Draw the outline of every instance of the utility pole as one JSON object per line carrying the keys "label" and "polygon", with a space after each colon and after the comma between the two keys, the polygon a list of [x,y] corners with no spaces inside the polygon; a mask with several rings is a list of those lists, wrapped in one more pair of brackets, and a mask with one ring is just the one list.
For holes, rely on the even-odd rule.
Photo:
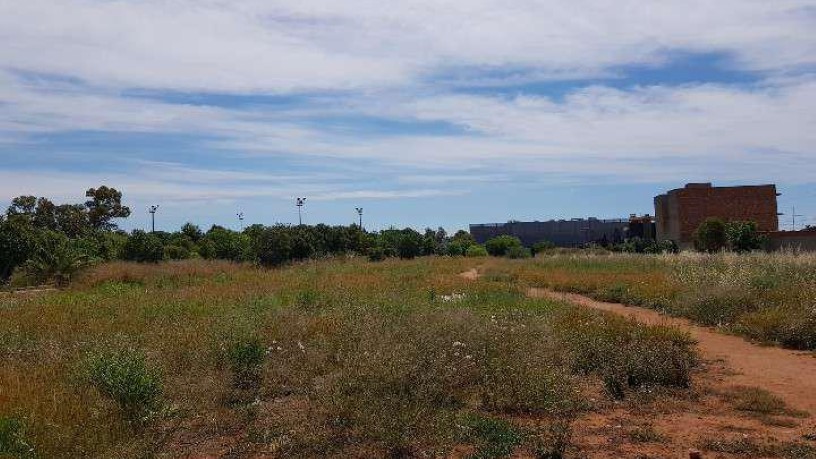
{"label": "utility pole", "polygon": [[239,219],[240,227],[240,228],[243,233],[244,228],[243,224],[244,218],[244,214],[243,212],[239,212],[237,215],[238,221]]}
{"label": "utility pole", "polygon": [[791,215],[792,221],[792,226],[791,230],[796,232],[796,217],[802,217],[805,215],[796,214],[795,207],[796,206],[793,206]]}
{"label": "utility pole", "polygon": [[159,207],[159,205],[153,205],[149,207],[149,212],[151,215],[151,225],[152,233],[155,233],[155,215]]}
{"label": "utility pole", "polygon": [[361,231],[363,229],[362,222],[363,208],[361,207],[355,207],[357,214],[358,212],[359,220],[359,227]]}
{"label": "utility pole", "polygon": [[296,200],[296,206],[298,207],[299,225],[302,225],[302,215],[301,210],[305,203],[306,199],[305,197],[297,197]]}

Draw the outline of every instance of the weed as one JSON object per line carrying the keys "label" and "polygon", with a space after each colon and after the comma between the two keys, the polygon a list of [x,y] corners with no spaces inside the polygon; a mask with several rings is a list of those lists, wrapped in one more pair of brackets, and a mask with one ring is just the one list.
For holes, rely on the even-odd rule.
{"label": "weed", "polygon": [[20,420],[14,417],[0,416],[0,457],[6,457],[6,456],[23,458],[30,457],[35,457],[34,449],[29,443],[26,437],[26,431],[25,424]]}
{"label": "weed", "polygon": [[249,339],[237,340],[230,343],[226,350],[226,354],[233,377],[233,385],[236,389],[255,392],[260,388],[262,377],[262,367],[267,355],[267,348],[256,338]]}
{"label": "weed", "polygon": [[462,425],[465,430],[465,440],[475,443],[477,449],[474,454],[469,457],[473,459],[484,459],[508,457],[524,438],[509,422],[502,420],[473,414],[466,417]]}
{"label": "weed", "polygon": [[147,420],[157,406],[162,390],[160,377],[158,372],[148,366],[144,356],[141,352],[133,349],[125,349],[118,351],[106,351],[90,356],[88,363],[88,372],[91,383],[103,394],[109,397],[116,402],[128,423],[140,423]]}
{"label": "weed", "polygon": [[648,425],[639,426],[628,432],[628,436],[633,442],[640,443],[658,443],[664,441],[665,437],[655,430],[651,424],[646,424]]}

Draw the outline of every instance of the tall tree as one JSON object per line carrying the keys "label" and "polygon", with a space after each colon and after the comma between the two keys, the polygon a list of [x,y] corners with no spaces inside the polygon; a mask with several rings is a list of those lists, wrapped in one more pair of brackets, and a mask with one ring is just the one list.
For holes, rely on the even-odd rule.
{"label": "tall tree", "polygon": [[9,216],[17,216],[21,215],[33,218],[34,213],[37,205],[37,198],[34,196],[19,196],[12,199],[12,203],[8,208],[6,214]]}
{"label": "tall tree", "polygon": [[91,188],[86,193],[86,197],[90,199],[84,204],[88,210],[88,216],[89,222],[92,228],[102,230],[108,230],[115,229],[116,225],[111,221],[115,218],[127,218],[131,213],[130,208],[121,204],[122,193],[114,188],[101,185],[98,189]]}

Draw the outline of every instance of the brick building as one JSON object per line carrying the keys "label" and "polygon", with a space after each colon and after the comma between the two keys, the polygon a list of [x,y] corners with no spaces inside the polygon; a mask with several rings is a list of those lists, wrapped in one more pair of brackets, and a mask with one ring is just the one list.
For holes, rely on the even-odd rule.
{"label": "brick building", "polygon": [[777,193],[775,185],[740,186],[730,187],[715,187],[710,183],[691,183],[682,188],[673,190],[654,198],[656,221],[656,234],[658,240],[672,240],[682,247],[690,247],[693,242],[693,233],[706,218],[714,217],[729,221],[752,221],[757,223],[759,231],[769,232],[778,230]]}

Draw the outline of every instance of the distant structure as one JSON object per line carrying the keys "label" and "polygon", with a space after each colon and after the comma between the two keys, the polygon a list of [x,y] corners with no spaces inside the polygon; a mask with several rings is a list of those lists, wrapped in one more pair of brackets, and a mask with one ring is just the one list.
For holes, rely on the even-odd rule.
{"label": "distant structure", "polygon": [[574,247],[586,245],[592,243],[605,244],[614,244],[622,242],[626,237],[630,221],[626,219],[617,219],[577,218],[569,220],[558,220],[527,222],[510,221],[506,223],[476,224],[470,225],[470,232],[476,241],[481,244],[492,238],[502,235],[511,235],[519,238],[525,246],[530,246],[538,242],[547,241],[561,247]]}
{"label": "distant structure", "polygon": [[754,221],[761,232],[776,232],[778,228],[777,193],[775,185],[736,186],[732,187],[715,187],[710,183],[689,183],[683,188],[675,189],[654,198],[657,240],[672,240],[682,248],[687,248],[693,245],[693,233],[705,219],[715,217],[727,221]]}

